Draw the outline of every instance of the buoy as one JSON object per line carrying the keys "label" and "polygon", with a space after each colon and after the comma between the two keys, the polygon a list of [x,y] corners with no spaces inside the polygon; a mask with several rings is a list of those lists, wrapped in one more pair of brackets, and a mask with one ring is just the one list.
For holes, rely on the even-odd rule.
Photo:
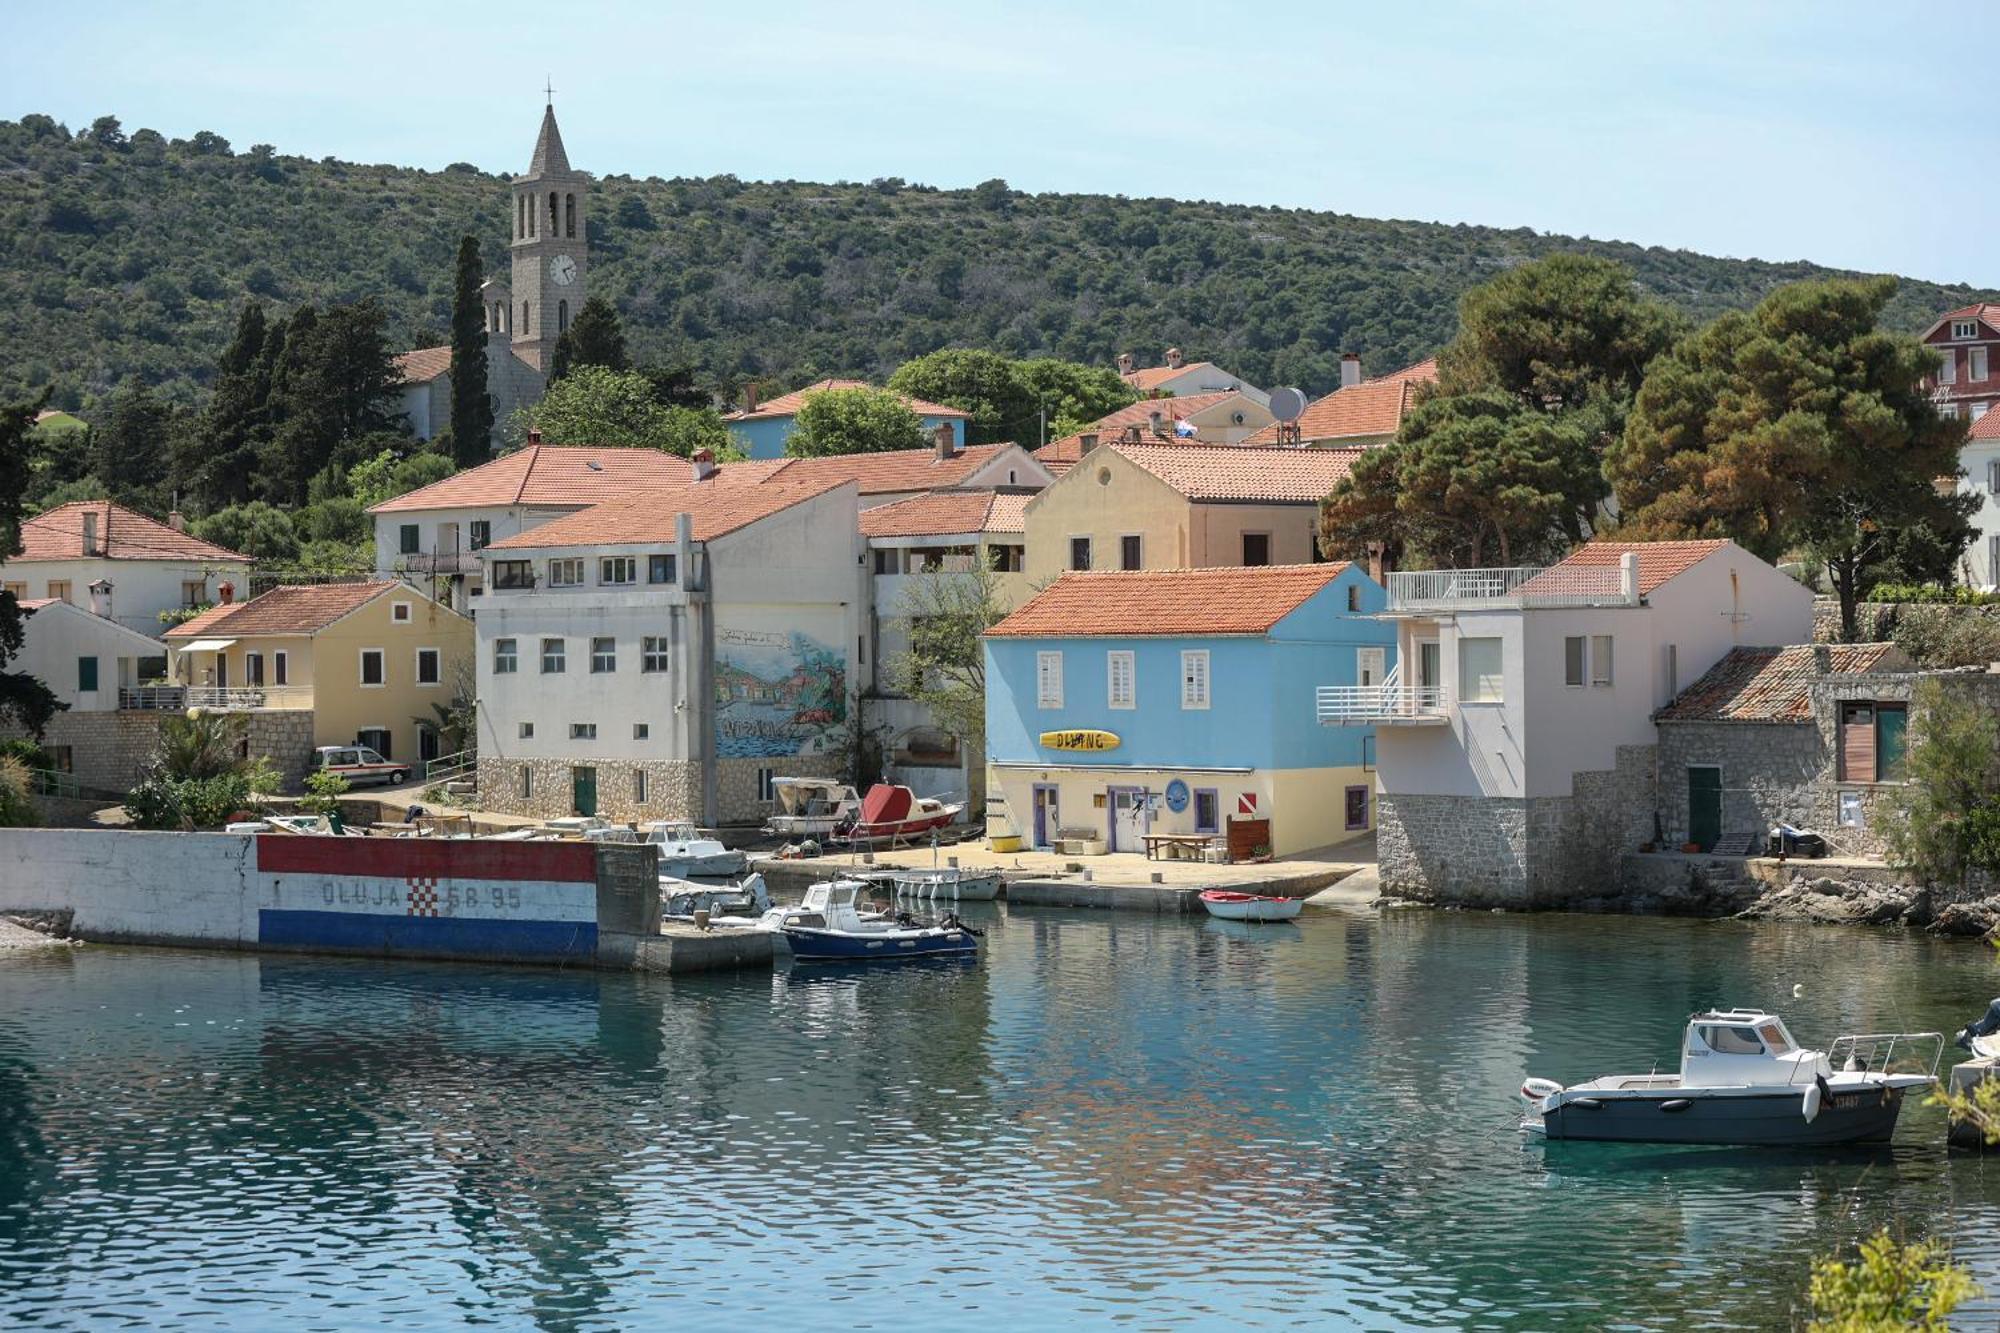
{"label": "buoy", "polygon": [[1682,1112],[1690,1109],[1693,1103],[1690,1099],[1672,1099],[1661,1103],[1660,1108],[1663,1112],[1672,1113]]}
{"label": "buoy", "polygon": [[1815,1121],[1821,1109],[1822,1096],[1820,1086],[1816,1082],[1805,1089],[1802,1101],[1802,1114],[1805,1121],[1809,1124]]}
{"label": "buoy", "polygon": [[1803,985],[1799,983],[1795,983],[1792,989],[1792,997],[1796,999],[1804,996],[1804,989]]}

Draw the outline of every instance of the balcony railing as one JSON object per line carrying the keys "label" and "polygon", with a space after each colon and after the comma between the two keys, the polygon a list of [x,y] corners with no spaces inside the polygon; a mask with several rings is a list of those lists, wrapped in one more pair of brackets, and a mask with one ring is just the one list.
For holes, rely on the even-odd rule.
{"label": "balcony railing", "polygon": [[119,690],[120,709],[144,711],[178,711],[192,706],[236,711],[260,709],[307,710],[313,708],[313,692],[310,686],[147,686]]}
{"label": "balcony railing", "polygon": [[477,555],[469,552],[439,552],[427,553],[420,552],[401,555],[399,561],[404,571],[417,574],[451,575],[475,574],[480,571],[480,561]]}
{"label": "balcony railing", "polygon": [[1393,613],[1512,607],[1541,608],[1637,604],[1638,599],[1636,565],[1562,565],[1550,567],[1518,567],[1392,572],[1386,577],[1387,609]]}
{"label": "balcony railing", "polygon": [[1448,692],[1441,686],[1411,686],[1390,683],[1381,685],[1320,687],[1316,693],[1317,719],[1323,725],[1352,725],[1441,724],[1448,720],[1451,700]]}

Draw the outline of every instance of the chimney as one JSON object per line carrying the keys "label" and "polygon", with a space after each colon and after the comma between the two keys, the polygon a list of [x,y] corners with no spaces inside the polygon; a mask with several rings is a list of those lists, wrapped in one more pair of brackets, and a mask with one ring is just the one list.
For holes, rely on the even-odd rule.
{"label": "chimney", "polygon": [[528,431],[527,442],[530,446],[535,446],[542,443],[541,433],[537,430],[532,429]]}
{"label": "chimney", "polygon": [[1344,389],[1353,387],[1361,383],[1362,378],[1360,356],[1354,352],[1342,353],[1340,387]]}
{"label": "chimney", "polygon": [[688,513],[683,512],[676,514],[675,529],[676,559],[676,575],[682,589],[693,589],[698,586],[692,562],[693,554],[692,519]]}
{"label": "chimney", "polygon": [[1154,436],[1163,438],[1166,434],[1164,414],[1158,410],[1154,410],[1149,413],[1149,420],[1150,428]]}
{"label": "chimney", "polygon": [[746,383],[743,389],[743,395],[744,403],[742,411],[747,414],[756,411],[758,406],[758,386],[754,380]]}
{"label": "chimney", "polygon": [[187,528],[187,522],[183,513],[176,508],[169,513],[167,520],[168,526],[178,532],[185,532]]}
{"label": "chimney", "polygon": [[1134,358],[1129,352],[1119,353],[1116,359],[1117,368],[1120,375],[1130,375],[1134,369]]}
{"label": "chimney", "polygon": [[86,510],[81,514],[82,528],[82,553],[88,557],[100,554],[98,523],[98,514],[93,510]]}
{"label": "chimney", "polygon": [[227,605],[233,602],[235,589],[233,583],[229,581],[222,581],[218,587],[218,600],[220,604]]}
{"label": "chimney", "polygon": [[713,451],[705,447],[696,451],[691,458],[693,480],[702,482],[712,477],[717,471]]}
{"label": "chimney", "polygon": [[1130,444],[1139,444],[1142,439],[1142,428],[1138,423],[1127,424],[1124,430],[1124,442]]}
{"label": "chimney", "polygon": [[948,421],[941,421],[934,430],[934,440],[937,457],[941,460],[949,460],[957,454],[954,422]]}
{"label": "chimney", "polygon": [[1095,449],[1099,441],[1099,435],[1094,432],[1084,432],[1079,437],[1080,444],[1079,455],[1087,455]]}
{"label": "chimney", "polygon": [[1628,551],[1620,555],[1620,595],[1625,605],[1636,606],[1640,603],[1639,557],[1636,552]]}
{"label": "chimney", "polygon": [[92,613],[102,618],[109,619],[113,618],[112,595],[114,586],[109,580],[100,579],[88,585]]}
{"label": "chimney", "polygon": [[1171,347],[1166,350],[1165,357],[1165,364],[1167,368],[1177,370],[1183,368],[1185,363],[1182,351],[1177,347]]}

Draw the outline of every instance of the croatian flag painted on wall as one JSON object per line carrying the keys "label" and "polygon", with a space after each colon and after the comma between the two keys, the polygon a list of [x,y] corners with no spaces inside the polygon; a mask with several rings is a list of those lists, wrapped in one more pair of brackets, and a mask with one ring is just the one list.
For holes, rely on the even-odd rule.
{"label": "croatian flag painted on wall", "polygon": [[435,840],[259,835],[255,858],[261,883],[260,944],[387,954],[587,961],[596,955],[596,849],[585,843],[505,843],[458,839]]}

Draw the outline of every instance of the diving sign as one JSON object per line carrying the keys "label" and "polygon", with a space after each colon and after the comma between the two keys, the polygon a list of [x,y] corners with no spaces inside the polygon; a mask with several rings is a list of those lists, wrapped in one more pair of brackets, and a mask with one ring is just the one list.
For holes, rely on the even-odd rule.
{"label": "diving sign", "polygon": [[1097,752],[1108,751],[1118,748],[1121,738],[1115,733],[1099,730],[1079,730],[1051,731],[1040,733],[1039,742],[1042,747],[1050,750]]}

